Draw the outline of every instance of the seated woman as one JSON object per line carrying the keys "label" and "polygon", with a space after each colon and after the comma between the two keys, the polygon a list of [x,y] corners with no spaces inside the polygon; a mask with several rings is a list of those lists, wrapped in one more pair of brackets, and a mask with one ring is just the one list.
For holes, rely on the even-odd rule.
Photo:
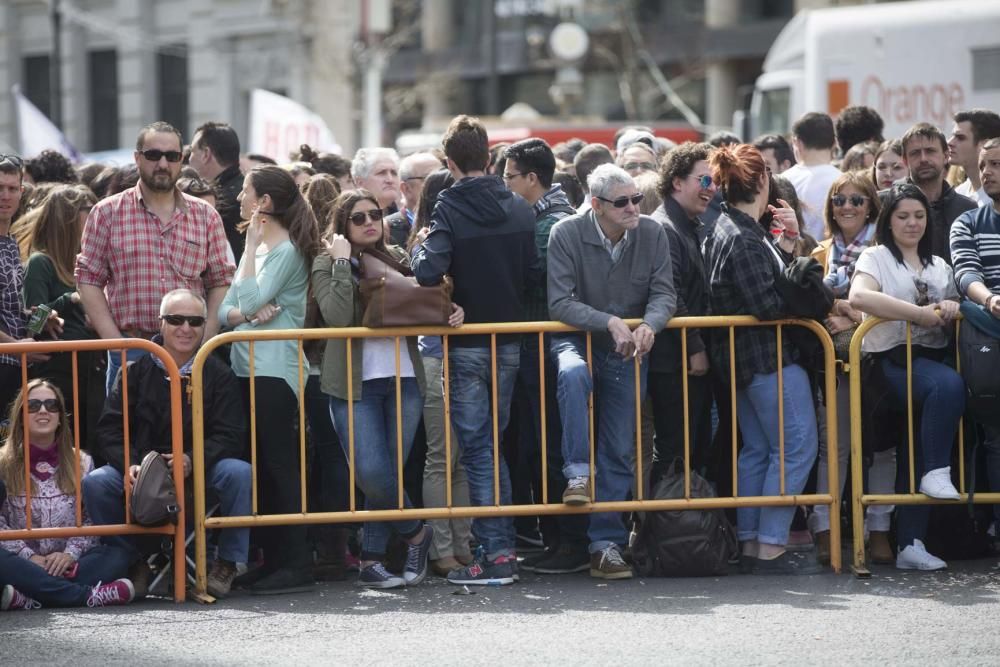
{"label": "seated woman", "polygon": [[[918,446],[914,447],[916,474],[922,475],[918,491],[933,498],[960,499],[950,479],[950,453],[965,401],[965,383],[956,371],[943,363],[948,339],[945,329],[959,311],[958,296],[951,269],[942,258],[933,255],[928,201],[915,185],[901,184],[892,187],[877,219],[875,236],[877,245],[864,250],[858,258],[850,291],[850,306],[866,314],[894,321],[878,325],[869,332],[862,343],[862,352],[876,356],[878,370],[883,373],[895,409],[907,413],[906,322],[912,323],[912,393],[915,412],[921,412]],[[927,552],[923,543],[930,510],[928,505],[905,505],[897,510],[898,569],[938,570],[947,567],[945,562]],[[896,492],[909,493],[908,448],[902,449],[898,458]]]}
{"label": "seated woman", "polygon": [[[401,375],[402,459],[407,459],[422,412],[426,378],[415,336],[400,344],[398,369],[393,338],[367,338],[352,345],[353,396],[348,393],[346,340],[329,339],[324,356],[320,386],[330,397],[330,411],[342,446],[349,452],[349,398],[353,400],[354,450],[357,483],[365,495],[366,510],[398,508],[396,375]],[[341,194],[334,206],[330,233],[322,240],[326,251],[317,256],[312,267],[312,288],[324,320],[331,327],[361,327],[363,312],[359,290],[359,255],[370,248],[405,263],[405,252],[384,243],[382,211],[374,195],[364,190],[349,190]],[[358,585],[375,588],[392,588],[419,584],[426,576],[433,529],[415,518],[388,522],[365,522]],[[410,545],[402,578],[388,571],[383,564],[391,528]],[[457,305],[449,323],[459,327],[465,315]],[[408,496],[404,493],[404,507],[412,507]]]}
{"label": "seated woman", "polygon": [[[23,413],[24,393],[19,393],[12,405],[9,434],[0,452],[0,477],[9,494],[6,502],[0,505],[0,610],[27,610],[47,606],[64,607],[85,605],[95,607],[128,604],[134,597],[133,583],[120,577],[128,570],[129,555],[112,546],[99,546],[95,537],[50,538],[37,540],[3,540],[1,531],[26,529],[25,449]],[[27,396],[32,528],[61,528],[76,526],[76,456],[62,393],[47,380],[32,380],[27,386]],[[80,475],[85,475],[94,468],[90,455],[80,452]],[[92,525],[84,507],[82,517],[84,526]]]}

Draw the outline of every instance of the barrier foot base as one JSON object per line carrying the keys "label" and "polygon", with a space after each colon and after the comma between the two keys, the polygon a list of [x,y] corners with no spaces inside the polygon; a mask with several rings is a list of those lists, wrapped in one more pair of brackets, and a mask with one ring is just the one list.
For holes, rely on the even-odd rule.
{"label": "barrier foot base", "polygon": [[851,568],[852,572],[857,578],[862,579],[866,579],[871,578],[872,574],[870,570],[865,567],[861,566],[852,566]]}
{"label": "barrier foot base", "polygon": [[189,589],[189,598],[201,604],[214,604],[218,599],[207,593],[199,593],[193,589]]}

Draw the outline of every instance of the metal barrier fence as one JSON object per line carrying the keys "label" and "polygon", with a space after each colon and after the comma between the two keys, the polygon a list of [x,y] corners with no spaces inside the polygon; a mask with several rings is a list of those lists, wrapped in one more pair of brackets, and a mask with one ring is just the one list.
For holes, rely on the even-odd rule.
{"label": "metal barrier fence", "polygon": [[[66,397],[73,416],[73,431],[76,466],[74,473],[76,484],[76,526],[67,528],[32,528],[31,493],[26,493],[26,529],[0,532],[0,540],[35,540],[84,536],[157,535],[173,536],[174,600],[182,603],[186,597],[185,517],[180,377],[176,363],[162,347],[144,339],[121,339],[116,340],[58,341],[0,344],[0,354],[21,357],[22,391],[29,381],[27,355],[31,353],[71,353],[73,392],[72,402]],[[124,475],[125,524],[83,526],[81,497],[82,485],[80,462],[80,421],[81,409],[79,391],[78,352],[106,352],[110,350],[121,350],[121,367],[126,368],[127,350],[142,350],[157,356],[163,363],[170,380],[173,471],[180,507],[177,524],[158,527],[144,527],[130,522],[131,482],[128,474]],[[128,471],[130,464],[130,447],[127,373],[122,374],[124,437],[124,469]],[[25,455],[25,490],[30,489],[30,457]],[[28,442],[27,401],[23,405],[24,441]]]}
{"label": "metal barrier fence", "polygon": [[[212,529],[393,520],[537,515],[771,506],[830,505],[831,567],[837,572],[841,570],[839,481],[837,465],[829,465],[829,494],[785,494],[784,418],[782,401],[778,401],[781,492],[778,496],[740,497],[737,486],[737,430],[735,368],[735,329],[742,327],[775,327],[778,344],[778,395],[782,394],[781,356],[783,329],[788,326],[805,327],[818,337],[824,352],[826,411],[830,461],[837,461],[837,439],[835,357],[833,343],[826,329],[816,321],[790,319],[764,323],[750,316],[725,317],[684,317],[671,319],[668,328],[685,330],[682,340],[684,419],[684,499],[648,500],[643,498],[641,401],[636,400],[636,499],[629,501],[595,502],[579,507],[549,502],[546,478],[547,454],[545,396],[545,334],[578,331],[557,322],[474,324],[455,329],[447,327],[345,328],[227,332],[208,340],[199,351],[192,366],[192,409],[196,590],[200,595],[207,591],[207,530]],[[258,515],[256,420],[254,383],[250,383],[250,455],[253,473],[252,516],[206,517],[204,447],[203,367],[210,354],[222,344],[248,342],[251,377],[254,373],[254,344],[259,341],[298,340],[299,457],[301,486],[301,513]],[[348,396],[353,396],[352,343],[363,338],[394,338],[395,342],[397,421],[397,474],[399,509],[361,510],[356,509],[353,399],[348,401],[349,511],[336,512],[309,512],[307,496],[303,355],[304,340],[346,338]],[[493,386],[492,397],[494,496],[499,504],[500,435],[497,418],[497,337],[507,334],[535,334],[539,341],[539,375],[541,399],[541,504],[452,507],[451,487],[453,446],[450,419],[448,347],[451,336],[490,335]],[[403,509],[403,470],[399,364],[401,340],[416,335],[442,336],[445,425],[446,507]],[[728,328],[730,356],[730,385],[734,496],[691,499],[686,332],[687,328]],[[594,393],[588,400],[591,482],[594,487]],[[592,335],[586,334],[587,365],[592,368]],[[635,394],[640,392],[640,375],[635,373]],[[628,324],[633,328],[641,322],[635,319]]]}
{"label": "metal barrier fence", "polygon": [[[970,501],[966,487],[965,462],[965,443],[963,421],[959,422],[958,433],[959,491],[961,500],[945,500],[932,498],[918,492],[915,470],[914,443],[914,409],[912,395],[912,363],[913,359],[911,329],[911,324],[906,321],[907,403],[907,415],[908,479],[909,493],[883,494],[868,494],[863,491],[863,449],[861,347],[865,335],[875,326],[891,321],[873,317],[867,319],[858,327],[851,340],[849,360],[851,427],[850,452],[851,458],[853,546],[854,552],[853,572],[860,577],[869,577],[864,540],[864,508],[870,505],[889,505],[958,504]],[[1000,503],[1000,493],[974,493],[973,503],[992,504]],[[956,369],[961,374],[961,364],[957,345],[961,332],[962,319],[955,321]]]}

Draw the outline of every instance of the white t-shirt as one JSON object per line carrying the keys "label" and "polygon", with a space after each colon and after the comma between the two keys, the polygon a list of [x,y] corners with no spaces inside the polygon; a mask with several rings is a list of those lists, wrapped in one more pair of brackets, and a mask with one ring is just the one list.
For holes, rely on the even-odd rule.
{"label": "white t-shirt", "polygon": [[970,178],[965,181],[954,188],[955,192],[975,200],[980,207],[985,206],[992,206],[992,200],[982,187],[974,191]]}
{"label": "white t-shirt", "polygon": [[[395,351],[395,338],[368,338],[363,340],[363,381],[396,376]],[[400,338],[400,377],[415,377],[415,372],[410,358],[408,346],[405,338]]]}
{"label": "white t-shirt", "polygon": [[806,227],[805,231],[811,235],[815,240],[820,241],[826,238],[824,216],[825,205],[833,181],[843,173],[831,164],[826,164],[808,167],[799,163],[782,173],[781,176],[787,179],[794,187],[800,201],[803,219]]}
{"label": "white t-shirt", "polygon": [[[927,285],[927,295],[930,303],[959,298],[951,269],[942,258],[934,256],[933,261],[919,275],[906,264],[897,262],[888,248],[884,246],[873,246],[863,250],[855,266],[855,276],[864,273],[874,278],[879,284],[883,293],[913,304],[917,304],[918,294],[915,278],[922,279]],[[882,352],[906,343],[906,323],[897,321],[879,324],[866,334],[861,347],[864,352]],[[941,348],[947,345],[947,334],[945,329],[940,327],[928,329],[914,324],[911,329],[911,342],[930,348]],[[866,320],[870,315],[864,314]]]}

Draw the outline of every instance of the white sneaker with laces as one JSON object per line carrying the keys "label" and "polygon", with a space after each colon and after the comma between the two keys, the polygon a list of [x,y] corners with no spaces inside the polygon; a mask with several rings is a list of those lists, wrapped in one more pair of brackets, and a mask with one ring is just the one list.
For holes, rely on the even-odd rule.
{"label": "white sneaker with laces", "polygon": [[929,571],[945,569],[948,566],[946,562],[928,553],[924,545],[921,540],[915,539],[913,543],[898,553],[896,561],[896,569]]}
{"label": "white sneaker with laces", "polygon": [[919,488],[920,492],[930,497],[939,499],[958,500],[962,497],[951,482],[950,470],[950,466],[932,470],[928,472],[922,477]]}

